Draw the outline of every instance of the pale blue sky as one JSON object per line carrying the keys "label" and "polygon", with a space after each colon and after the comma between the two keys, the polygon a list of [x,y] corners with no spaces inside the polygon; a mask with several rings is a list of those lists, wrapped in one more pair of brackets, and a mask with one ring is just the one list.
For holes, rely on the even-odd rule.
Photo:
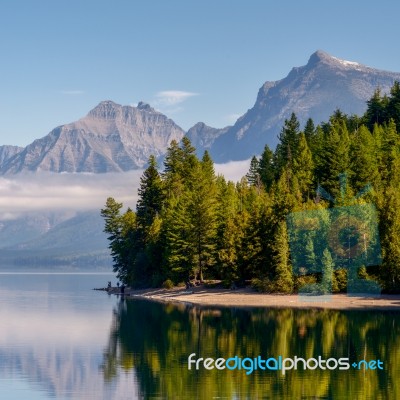
{"label": "pale blue sky", "polygon": [[0,7],[0,44],[1,54],[0,105],[1,109],[0,144],[26,145],[35,139],[45,135],[56,126],[73,121],[83,116],[100,101],[110,99],[121,104],[134,104],[142,100],[149,103],[173,119],[186,130],[199,120],[217,128],[233,123],[235,118],[253,106],[259,87],[267,80],[276,80],[285,77],[293,66],[304,65],[315,50],[322,49],[335,56],[378,68],[400,72],[399,32],[400,2],[387,0],[375,1],[317,1],[205,0],[201,1],[155,0],[2,0]]}

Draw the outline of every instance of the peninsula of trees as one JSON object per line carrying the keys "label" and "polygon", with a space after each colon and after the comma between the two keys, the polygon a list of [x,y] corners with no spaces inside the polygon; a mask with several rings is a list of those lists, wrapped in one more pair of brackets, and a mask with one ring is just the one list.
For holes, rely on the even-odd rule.
{"label": "peninsula of trees", "polygon": [[[364,278],[376,280],[386,292],[400,292],[400,84],[395,82],[389,95],[382,95],[378,89],[367,103],[367,110],[363,116],[347,115],[336,109],[328,121],[316,126],[310,118],[302,131],[295,114],[285,121],[280,133],[278,145],[274,152],[267,146],[260,150],[261,156],[252,158],[249,173],[237,184],[215,174],[212,160],[206,151],[200,160],[187,137],[179,143],[172,141],[165,157],[163,172],[159,172],[155,158],[150,156],[148,166],[141,178],[136,212],[129,208],[123,212],[123,204],[110,197],[101,211],[104,220],[114,264],[114,270],[121,281],[134,287],[159,286],[167,280],[177,284],[193,279],[221,279],[226,285],[243,283],[251,280],[256,287],[265,291],[291,293],[305,283],[321,282],[323,276],[317,272],[305,275],[295,273],[292,267],[286,219],[289,214],[297,211],[318,210],[355,204],[372,204],[376,207],[382,260],[379,264],[360,268],[358,274]],[[345,291],[348,276],[346,269],[334,264],[331,254],[332,250],[327,247],[322,254],[314,254],[317,263],[332,267],[332,287],[334,291]],[[344,194],[339,184],[339,175],[347,175],[347,183]],[[320,198],[317,187],[323,187],[332,199]],[[372,188],[361,197],[355,195],[368,185]]]}

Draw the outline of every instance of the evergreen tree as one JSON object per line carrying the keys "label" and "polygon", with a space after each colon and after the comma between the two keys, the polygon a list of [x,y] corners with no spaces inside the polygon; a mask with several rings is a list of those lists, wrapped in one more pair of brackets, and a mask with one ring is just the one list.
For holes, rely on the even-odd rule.
{"label": "evergreen tree", "polygon": [[173,205],[171,203],[167,214],[165,216],[164,229],[166,233],[166,242],[165,255],[168,266],[168,268],[176,279],[177,282],[183,281],[185,282],[189,279],[193,278],[195,265],[195,257],[196,253],[195,242],[195,237],[193,233],[193,225],[190,216],[189,206],[190,198],[187,192],[178,198]]}
{"label": "evergreen tree", "polygon": [[289,252],[288,238],[287,233],[286,223],[283,221],[278,224],[276,232],[274,236],[273,257],[274,262],[275,266],[275,275],[273,279],[273,286],[275,291],[282,293],[291,293],[293,289],[293,279],[290,261]]}
{"label": "evergreen tree", "polygon": [[189,202],[189,217],[192,223],[192,232],[198,269],[198,278],[203,282],[203,271],[209,266],[214,264],[215,260],[215,247],[216,225],[216,197],[215,176],[207,176],[208,169],[206,164],[202,163],[195,168],[193,186]]}
{"label": "evergreen tree", "polygon": [[383,136],[381,144],[381,149],[382,153],[381,160],[382,163],[380,167],[381,173],[382,178],[386,184],[391,184],[400,183],[400,139],[398,134],[397,134],[395,122],[391,119],[388,125],[384,126],[383,131]]}
{"label": "evergreen tree", "polygon": [[139,198],[137,202],[136,210],[137,220],[140,228],[145,231],[153,223],[154,219],[161,211],[163,203],[163,190],[161,178],[158,172],[156,160],[152,154],[149,159],[149,166],[144,172],[140,180],[140,186],[138,190],[138,194]]}
{"label": "evergreen tree", "polygon": [[311,192],[314,174],[314,165],[311,152],[307,144],[307,141],[304,133],[300,133],[299,140],[298,148],[296,156],[293,161],[293,171],[298,181],[299,189],[302,194],[304,199],[308,198]]}
{"label": "evergreen tree", "polygon": [[306,241],[304,249],[305,256],[304,258],[305,262],[305,266],[304,266],[306,273],[307,271],[311,271],[313,272],[317,270],[317,260],[312,232],[307,232],[306,237]]}
{"label": "evergreen tree", "polygon": [[101,216],[104,218],[105,222],[104,232],[108,234],[109,246],[113,262],[113,270],[117,275],[118,279],[122,282],[126,284],[130,283],[131,277],[133,260],[135,256],[132,252],[133,247],[131,241],[134,235],[136,226],[135,215],[132,210],[128,209],[126,213],[121,215],[120,211],[123,205],[122,203],[118,203],[111,197],[109,197],[106,202],[105,208],[101,209]]}
{"label": "evergreen tree", "polygon": [[272,212],[275,223],[283,221],[290,212],[292,212],[296,205],[299,197],[299,186],[296,178],[290,169],[285,168],[282,173],[278,181],[271,187],[272,203]]}
{"label": "evergreen tree", "polygon": [[366,124],[370,131],[372,131],[375,124],[382,124],[387,121],[387,107],[388,99],[386,95],[382,97],[380,88],[377,88],[374,93],[370,100],[367,101],[367,109],[364,115],[364,119]]}
{"label": "evergreen tree", "polygon": [[249,171],[246,175],[247,180],[250,185],[256,187],[260,193],[261,187],[261,183],[260,168],[258,159],[254,156],[251,159]]}
{"label": "evergreen tree", "polygon": [[380,217],[379,222],[380,234],[380,238],[382,250],[383,262],[381,268],[381,279],[384,285],[385,290],[398,293],[400,289],[400,194],[397,186],[393,186],[391,185],[385,189],[382,197],[378,203],[379,205]]}
{"label": "evergreen tree", "polygon": [[266,190],[269,190],[275,178],[275,173],[273,161],[273,153],[269,146],[265,145],[263,152],[259,161],[259,171],[258,171],[260,179]]}
{"label": "evergreen tree", "polygon": [[190,187],[193,181],[193,173],[199,161],[196,155],[196,149],[192,145],[190,139],[185,136],[182,139],[181,148],[183,165],[182,166],[182,175],[184,182],[186,186]]}
{"label": "evergreen tree", "polygon": [[325,134],[325,142],[321,151],[321,155],[319,159],[319,164],[316,169],[316,178],[319,184],[335,198],[340,194],[337,182],[339,175],[349,170],[349,143],[350,141],[347,127],[344,121],[339,122],[335,122],[329,127],[329,132]]}
{"label": "evergreen tree", "polygon": [[215,181],[215,173],[213,160],[212,160],[208,151],[206,150],[202,158],[201,163],[201,167],[203,171],[205,179],[207,179],[210,183]]}
{"label": "evergreen tree", "polygon": [[322,266],[322,277],[320,285],[321,291],[324,294],[331,294],[332,292],[333,285],[332,280],[333,282],[334,263],[330,252],[328,249],[324,249],[321,262]]}
{"label": "evergreen tree", "polygon": [[172,140],[170,146],[168,147],[164,162],[164,171],[162,175],[163,181],[164,183],[165,195],[167,199],[178,196],[182,193],[183,189],[183,155],[182,150],[176,140]]}
{"label": "evergreen tree", "polygon": [[284,125],[278,137],[279,141],[274,156],[274,160],[275,170],[278,175],[279,176],[284,168],[287,166],[291,169],[293,158],[296,154],[298,141],[299,129],[299,123],[295,113],[292,113],[289,120],[285,120]]}
{"label": "evergreen tree", "polygon": [[390,91],[390,95],[387,106],[387,116],[389,119],[393,119],[394,122],[396,126],[397,132],[400,132],[400,82],[396,80]]}
{"label": "evergreen tree", "polygon": [[310,118],[309,118],[306,123],[305,127],[304,128],[304,134],[307,141],[308,146],[311,147],[313,142],[314,138],[316,132],[314,123],[312,119]]}
{"label": "evergreen tree", "polygon": [[177,273],[181,279],[188,279],[194,272],[198,278],[203,281],[203,273],[205,269],[215,263],[216,208],[216,192],[215,177],[211,160],[206,156],[200,164],[197,160],[191,173],[193,180],[180,197],[169,207],[173,210],[168,213],[166,224],[168,252],[168,261],[173,271]]}
{"label": "evergreen tree", "polygon": [[[236,220],[243,232],[239,245],[237,273],[239,278],[242,282],[255,276],[260,272],[261,262],[260,257],[262,249],[261,237],[259,230],[260,212],[259,208],[255,206],[256,207],[246,207],[238,214]],[[251,188],[248,193],[252,190],[254,194],[254,188]],[[246,200],[247,206],[249,203],[249,199]],[[254,200],[259,196],[256,196],[252,199]]]}
{"label": "evergreen tree", "polygon": [[353,134],[350,149],[350,165],[351,173],[350,177],[352,186],[355,190],[357,192],[362,189],[368,184],[370,184],[377,188],[379,185],[379,175],[377,157],[376,158],[377,150],[373,137],[369,130],[363,125]]}

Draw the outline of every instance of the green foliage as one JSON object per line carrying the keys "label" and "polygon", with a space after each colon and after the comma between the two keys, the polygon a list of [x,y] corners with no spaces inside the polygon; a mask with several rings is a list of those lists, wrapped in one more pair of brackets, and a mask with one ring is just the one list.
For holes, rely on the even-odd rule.
{"label": "green foliage", "polygon": [[161,178],[158,172],[156,160],[154,156],[150,156],[148,168],[144,172],[140,181],[140,186],[138,190],[139,199],[136,206],[136,213],[139,226],[144,230],[148,229],[153,222],[156,216],[160,213],[163,202],[163,190]]}
{"label": "green foliage", "polygon": [[[185,282],[189,279],[215,279],[224,281],[226,285],[252,280],[253,286],[262,291],[289,293],[305,284],[321,293],[345,291],[346,285],[359,280],[360,271],[344,269],[331,254],[321,243],[326,239],[326,228],[329,224],[329,207],[339,207],[354,204],[354,196],[370,184],[373,189],[355,204],[376,203],[378,212],[383,264],[369,266],[386,291],[400,291],[400,138],[399,134],[400,98],[400,84],[396,81],[389,96],[382,96],[378,89],[367,103],[367,111],[363,117],[348,116],[336,109],[328,121],[317,126],[309,118],[302,133],[295,113],[285,121],[279,136],[279,144],[274,152],[266,145],[259,159],[253,156],[247,176],[237,183],[226,182],[224,177],[215,175],[213,162],[208,151],[198,160],[194,148],[186,136],[181,143],[172,140],[165,157],[164,170],[160,175],[154,156],[150,158],[140,182],[136,212],[129,209],[122,211],[123,204],[108,197],[105,207],[101,210],[117,277],[123,282],[135,286],[159,286],[166,281]],[[320,216],[321,229],[301,229],[292,255],[289,251],[286,218],[290,212],[315,210]],[[321,199],[321,191],[317,194],[317,186],[323,187],[330,200]],[[348,176],[346,190],[340,189],[339,180],[343,183]],[[299,271],[292,271],[292,264],[302,263]],[[363,269],[364,283],[369,277],[367,271]],[[321,265],[326,274],[321,274]]]}
{"label": "green foliage", "polygon": [[254,155],[251,160],[249,172],[246,175],[247,180],[250,185],[256,187],[257,187],[260,191],[261,187],[260,164],[258,160]]}
{"label": "green foliage", "polygon": [[162,288],[167,289],[172,289],[174,287],[174,283],[169,279],[165,280],[162,284]]}
{"label": "green foliage", "polygon": [[276,231],[274,243],[273,254],[273,258],[275,266],[275,272],[273,280],[273,287],[274,291],[282,293],[288,293],[292,292],[293,288],[293,279],[289,255],[289,247],[288,243],[286,223],[282,221],[278,226]]}
{"label": "green foliage", "polygon": [[261,157],[259,161],[259,171],[258,171],[261,181],[264,186],[266,190],[269,190],[271,186],[274,181],[275,175],[275,171],[274,167],[273,160],[274,155],[271,149],[266,145],[262,153]]}
{"label": "green foliage", "polygon": [[299,191],[303,194],[305,199],[309,198],[313,182],[314,170],[314,165],[311,152],[309,148],[305,134],[301,133],[299,137],[298,149],[293,161],[293,172],[296,177],[299,184]]}
{"label": "green foliage", "polygon": [[285,167],[292,168],[292,163],[297,151],[299,130],[299,123],[296,116],[293,112],[289,120],[285,120],[284,125],[279,135],[279,142],[276,149],[274,156],[274,161],[275,171],[278,177]]}
{"label": "green foliage", "polygon": [[327,127],[327,131],[324,136],[324,141],[316,170],[316,177],[319,184],[335,197],[339,195],[337,184],[338,176],[343,173],[349,170],[349,146],[350,142],[349,135],[346,124],[344,120],[339,121],[334,119],[332,123]]}

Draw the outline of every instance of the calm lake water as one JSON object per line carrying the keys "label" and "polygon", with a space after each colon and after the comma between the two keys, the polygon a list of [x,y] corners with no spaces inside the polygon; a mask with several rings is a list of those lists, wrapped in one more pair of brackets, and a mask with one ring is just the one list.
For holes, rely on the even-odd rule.
{"label": "calm lake water", "polygon": [[[258,309],[194,307],[188,304],[172,305],[134,299],[124,300],[90,289],[105,286],[108,280],[116,280],[110,275],[54,274],[0,274],[0,399],[66,399],[254,399],[400,399],[400,312],[370,311],[344,312],[324,310]],[[351,363],[363,360],[381,360],[384,369],[369,370],[352,368],[348,370],[299,369],[286,371],[257,369],[246,375],[246,370],[188,369],[188,356],[193,353],[202,358],[258,357],[269,358],[287,357],[318,358],[348,358]],[[248,373],[250,360],[245,361]]]}

